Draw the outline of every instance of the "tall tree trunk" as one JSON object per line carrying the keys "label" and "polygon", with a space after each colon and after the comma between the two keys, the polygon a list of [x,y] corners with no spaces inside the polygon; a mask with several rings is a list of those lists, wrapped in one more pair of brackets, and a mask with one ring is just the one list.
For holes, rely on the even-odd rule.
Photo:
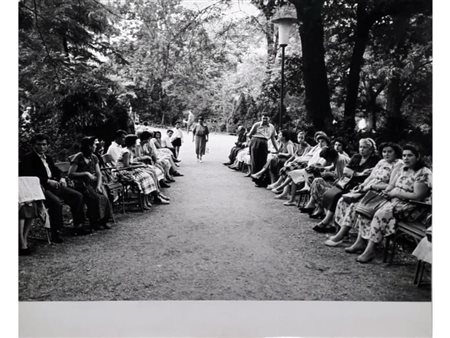
{"label": "tall tree trunk", "polygon": [[272,68],[275,63],[277,51],[276,44],[277,46],[277,39],[278,38],[274,39],[274,24],[269,20],[271,19],[267,19],[265,30],[266,41],[267,45],[267,60],[266,69],[269,70]]}
{"label": "tall tree trunk", "polygon": [[322,18],[321,14],[323,6],[324,0],[290,0],[295,5],[300,23],[299,30],[302,44],[303,72],[305,88],[305,106],[307,113],[313,122],[314,127],[318,130],[322,130],[331,131],[333,116],[332,118],[330,103],[330,97],[327,79],[327,73],[325,65],[324,32]]}
{"label": "tall tree trunk", "polygon": [[372,17],[367,12],[367,0],[359,0],[357,10],[357,25],[355,35],[355,41],[351,58],[349,75],[347,81],[347,93],[345,102],[344,119],[344,126],[346,130],[353,131],[355,127],[355,117],[360,79],[360,74],[362,66],[364,62],[363,56],[369,40],[369,33],[374,21]]}

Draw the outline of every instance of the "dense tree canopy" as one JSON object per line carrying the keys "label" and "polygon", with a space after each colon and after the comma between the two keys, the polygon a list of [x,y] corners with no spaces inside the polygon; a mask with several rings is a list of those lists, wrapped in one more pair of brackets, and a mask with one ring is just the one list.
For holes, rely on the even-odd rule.
{"label": "dense tree canopy", "polygon": [[374,136],[399,140],[415,139],[431,149],[431,76],[432,72],[431,19],[431,3],[424,0],[289,0],[250,0],[256,9],[253,14],[232,14],[237,2],[232,0],[217,0],[197,9],[185,5],[182,0],[85,0],[73,1],[51,0],[20,0],[19,6],[19,111],[21,148],[25,148],[30,136],[39,131],[48,133],[56,144],[55,149],[62,158],[73,151],[74,139],[89,132],[109,141],[115,128],[133,129],[134,117],[157,124],[169,124],[183,118],[186,110],[203,115],[219,129],[233,131],[239,123],[248,126],[256,120],[259,112],[266,111],[277,123],[279,114],[280,64],[277,30],[271,20],[280,6],[290,6],[299,18],[297,28],[292,30],[289,44],[286,49],[285,72],[286,90],[283,124],[290,127],[325,130],[332,133],[343,132],[350,140],[354,139],[357,122],[364,118]]}

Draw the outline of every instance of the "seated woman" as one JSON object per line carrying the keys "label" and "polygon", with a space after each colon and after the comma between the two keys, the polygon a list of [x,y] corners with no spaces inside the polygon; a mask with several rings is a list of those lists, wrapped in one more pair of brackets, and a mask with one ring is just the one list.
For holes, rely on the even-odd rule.
{"label": "seated woman", "polygon": [[319,170],[326,164],[326,161],[320,157],[320,153],[324,148],[329,146],[330,139],[324,134],[317,135],[316,139],[318,143],[310,152],[302,156],[302,158],[310,158],[306,163],[298,161],[297,163],[302,163],[303,169],[297,169],[291,170],[293,162],[289,168],[285,167],[286,178],[283,183],[272,190],[272,191],[277,194],[274,198],[281,199],[287,198],[291,191],[296,191],[298,185],[302,184],[308,188],[309,180],[313,180],[313,172]]}
{"label": "seated woman", "polygon": [[151,137],[151,133],[147,131],[143,131],[139,136],[140,140],[140,144],[136,146],[135,150],[136,160],[137,161],[147,164],[147,168],[153,172],[156,177],[158,183],[161,188],[166,188],[171,186],[166,182],[175,182],[170,174],[169,169],[167,169],[160,163],[158,163],[156,156],[153,152],[151,147],[147,146],[149,142]]}
{"label": "seated woman", "polygon": [[152,147],[153,154],[154,153],[155,154],[158,161],[162,161],[167,162],[170,166],[170,173],[174,176],[184,176],[176,170],[176,167],[178,167],[178,163],[177,165],[174,160],[175,159],[171,151],[169,149],[161,147],[161,134],[158,130],[153,133],[153,139],[152,137],[148,145]]}
{"label": "seated woman", "polygon": [[[343,196],[338,201],[334,218],[334,223],[340,227],[339,232],[335,235],[330,237],[324,244],[332,247],[339,245],[352,227],[354,226],[356,218],[355,207],[360,199],[370,190],[378,191],[382,191],[391,183],[391,185],[399,170],[403,166],[402,155],[402,148],[396,143],[387,142],[380,145],[379,148],[383,158],[379,161],[365,181],[351,190],[350,197]],[[346,198],[352,198],[349,202]]]}
{"label": "seated woman", "polygon": [[337,138],[333,140],[332,145],[333,143],[333,148],[340,154],[346,156],[349,160],[350,158],[350,156],[344,151],[345,145],[343,141],[341,139]]}
{"label": "seated woman", "polygon": [[[287,173],[292,170],[303,168],[312,156],[312,153],[317,150],[317,145],[313,149],[305,140],[306,133],[303,131],[299,131],[297,135],[297,140],[296,149],[294,155],[289,158],[284,164],[279,173],[279,178],[276,182],[272,184],[267,187],[268,190],[272,190],[277,188],[284,183],[287,177]],[[325,135],[325,133],[319,131],[315,134],[315,138],[316,142],[319,135]]]}
{"label": "seated woman", "polygon": [[241,124],[237,129],[237,141],[236,141],[234,146],[231,148],[230,153],[228,157],[229,161],[225,163],[222,164],[226,165],[232,165],[234,162],[239,151],[245,147],[247,138],[246,133],[247,133],[246,128],[244,128]]}
{"label": "seated woman", "polygon": [[136,135],[127,135],[125,138],[125,148],[121,155],[118,162],[120,167],[129,169],[120,171],[120,174],[124,176],[126,179],[130,179],[137,182],[144,196],[144,209],[149,209],[152,205],[150,200],[153,195],[153,201],[162,204],[167,204],[171,203],[167,199],[158,189],[158,187],[154,177],[139,163],[134,163],[134,153],[137,137]]}
{"label": "seated woman", "polygon": [[323,209],[312,214],[312,217],[321,217],[320,211],[321,212],[325,211],[325,217],[316,225],[312,229],[318,232],[325,233],[335,232],[335,228],[330,224],[333,221],[335,208],[338,201],[343,194],[364,181],[370,174],[374,166],[378,163],[379,159],[376,152],[376,143],[370,138],[366,138],[359,141],[359,153],[354,155],[348,164],[344,169],[344,176],[351,179],[344,186],[340,185],[342,179],[334,184],[334,185],[323,193],[322,200],[320,204]]}
{"label": "seated woman", "polygon": [[279,141],[278,152],[271,153],[267,158],[266,163],[260,171],[250,176],[256,180],[260,180],[267,171],[270,175],[271,184],[275,183],[277,174],[286,161],[294,155],[295,149],[294,144],[291,139],[293,134],[287,130],[282,130],[280,134]]}
{"label": "seated woman", "polygon": [[90,227],[95,230],[103,228],[109,229],[112,227],[107,223],[112,217],[112,207],[103,186],[102,177],[97,156],[93,154],[95,147],[95,137],[84,137],[81,142],[81,152],[72,157],[70,167],[68,173],[69,177],[74,180],[74,188],[82,194],[87,208],[87,213],[90,223]]}
{"label": "seated woman", "polygon": [[363,253],[355,259],[360,263],[366,263],[371,261],[375,255],[375,247],[379,243],[386,237],[395,233],[397,219],[410,221],[414,221],[414,211],[418,206],[410,201],[423,201],[430,196],[432,175],[431,170],[427,168],[422,160],[420,152],[416,146],[409,144],[403,147],[403,158],[404,165],[398,172],[394,184],[390,185],[383,190],[382,194],[389,200],[376,210],[372,219],[366,218],[358,213],[356,223],[359,227],[359,231],[358,236],[354,244],[344,250],[349,253]]}
{"label": "seated woman", "polygon": [[[331,164],[330,166],[321,168],[322,170],[315,171],[314,175],[319,177],[314,178],[311,185],[311,196],[309,201],[303,210],[315,209],[316,206],[320,206],[323,194],[327,189],[332,187],[333,181],[340,179],[343,175],[344,169],[349,161],[348,157],[338,153],[337,151],[331,148],[326,147],[321,151],[320,155],[326,162]],[[295,200],[295,190],[291,190],[291,197],[289,201],[284,203],[284,205],[289,206],[296,205]],[[296,185],[291,183],[291,189],[296,189]]]}

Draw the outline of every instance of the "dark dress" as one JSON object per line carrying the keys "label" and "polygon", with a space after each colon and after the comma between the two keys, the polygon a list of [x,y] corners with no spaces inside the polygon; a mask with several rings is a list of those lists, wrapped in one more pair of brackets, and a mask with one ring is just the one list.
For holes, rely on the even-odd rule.
{"label": "dark dress", "polygon": [[[78,178],[74,179],[75,189],[82,193],[88,209],[88,215],[91,225],[97,225],[106,223],[112,216],[112,208],[106,193],[102,185],[103,194],[96,191],[97,182],[88,180],[87,178]],[[99,162],[98,158],[93,154],[87,158],[81,153],[76,154],[70,164],[76,164],[77,168],[76,172],[88,172],[96,176],[96,166]]]}
{"label": "dark dress", "polygon": [[229,157],[230,163],[232,163],[234,162],[239,151],[245,147],[244,144],[246,141],[246,133],[241,133],[243,134],[239,134],[238,137],[237,142],[236,142],[234,147],[231,149]]}
{"label": "dark dress", "polygon": [[206,146],[206,137],[209,133],[208,127],[204,125],[204,126],[198,124],[194,127],[193,132],[194,136],[195,134],[195,150],[197,155],[203,155],[205,154]]}

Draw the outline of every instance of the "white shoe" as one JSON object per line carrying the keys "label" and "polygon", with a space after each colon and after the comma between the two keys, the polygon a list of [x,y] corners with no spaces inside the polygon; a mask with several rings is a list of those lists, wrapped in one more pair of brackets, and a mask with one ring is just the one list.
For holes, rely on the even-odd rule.
{"label": "white shoe", "polygon": [[203,162],[201,158],[199,161],[201,164]]}

